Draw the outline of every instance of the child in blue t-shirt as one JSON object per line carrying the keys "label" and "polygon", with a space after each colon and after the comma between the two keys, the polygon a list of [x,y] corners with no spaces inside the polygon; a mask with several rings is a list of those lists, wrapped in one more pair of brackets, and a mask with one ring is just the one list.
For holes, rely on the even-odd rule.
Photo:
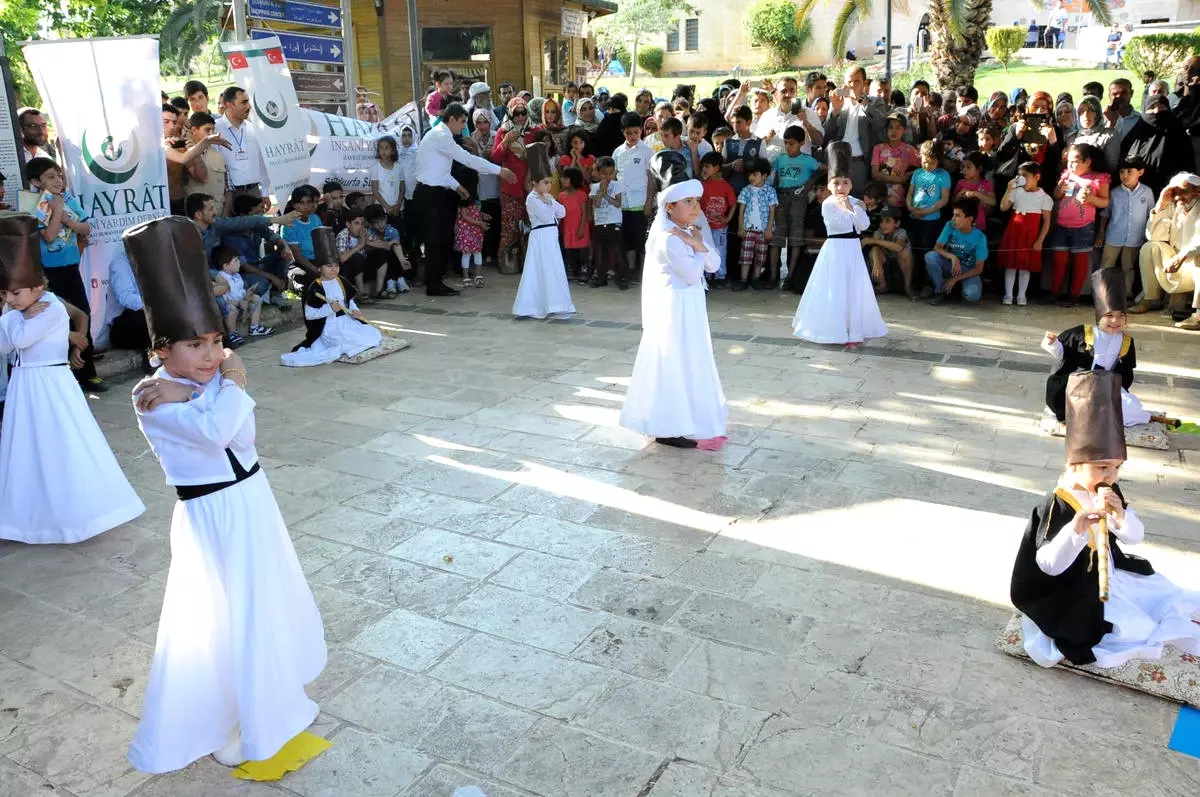
{"label": "child in blue t-shirt", "polygon": [[805,221],[811,184],[821,165],[815,158],[801,151],[806,137],[805,129],[797,124],[786,128],[783,135],[785,151],[776,158],[774,166],[774,179],[778,201],[773,237],[770,250],[770,275],[768,284],[775,285],[778,279],[781,248],[787,245],[789,274],[794,272],[800,255],[804,251]]}
{"label": "child in blue t-shirt", "polygon": [[933,287],[927,287],[925,295],[930,296],[932,304],[941,304],[957,284],[961,283],[964,301],[978,302],[982,294],[982,282],[981,277],[988,253],[986,234],[974,226],[979,208],[978,201],[972,198],[962,198],[953,203],[951,220],[946,223],[932,251],[925,254],[925,265]]}
{"label": "child in blue t-shirt", "polygon": [[915,257],[919,263],[932,248],[942,228],[941,209],[949,205],[951,182],[948,172],[938,166],[938,155],[933,141],[926,141],[920,147],[921,168],[913,172],[906,199],[906,204],[910,216],[908,231]]}
{"label": "child in blue t-shirt", "polygon": [[[50,291],[64,301],[90,315],[91,311],[88,292],[82,279],[80,239],[90,235],[91,230],[87,215],[77,197],[66,189],[65,175],[56,162],[46,157],[31,158],[26,166],[27,174],[32,189],[41,195],[33,214],[38,224],[40,254],[45,277]],[[83,388],[93,392],[103,392],[107,387],[95,372],[91,337],[89,331],[87,348],[81,352],[83,367],[72,372]]]}

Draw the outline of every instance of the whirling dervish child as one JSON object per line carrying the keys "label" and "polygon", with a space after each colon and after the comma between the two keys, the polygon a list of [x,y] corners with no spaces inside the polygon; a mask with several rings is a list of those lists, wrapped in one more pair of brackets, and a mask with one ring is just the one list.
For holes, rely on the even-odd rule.
{"label": "whirling dervish child", "polygon": [[553,171],[545,142],[537,142],[526,146],[529,179],[532,189],[526,199],[526,208],[531,227],[522,274],[512,312],[513,316],[543,319],[549,315],[575,313],[571,297],[558,234],[558,222],[566,216],[566,209],[554,199],[552,192]]}
{"label": "whirling dervish child", "polygon": [[381,332],[364,320],[355,300],[357,293],[353,285],[340,277],[340,260],[332,227],[319,227],[312,231],[314,254],[313,262],[318,268],[318,277],[305,288],[302,301],[305,316],[306,338],[291,351],[281,355],[282,365],[295,367],[314,366],[336,361],[342,356],[352,356],[379,345],[382,340]]}
{"label": "whirling dervish child", "polygon": [[1022,614],[1023,647],[1031,659],[1047,668],[1066,658],[1071,664],[1113,668],[1133,659],[1159,659],[1165,643],[1200,656],[1200,626],[1190,618],[1200,606],[1200,593],[1182,589],[1154,571],[1147,560],[1124,553],[1119,543],[1133,545],[1144,541],[1144,524],[1127,502],[1116,481],[1127,453],[1122,422],[1121,379],[1114,371],[1096,370],[1071,373],[1065,392],[1066,414],[1066,465],[1054,489],[1033,512],[1019,548],[1011,579],[1011,601]]}
{"label": "whirling dervish child", "polygon": [[36,219],[24,214],[0,213],[0,295],[8,309],[0,317],[0,368],[6,368],[11,353],[14,364],[3,408],[3,434],[0,438],[0,539],[37,544],[59,544],[80,542],[139,517],[146,510],[120,468],[69,367],[70,330],[68,312],[60,298],[47,290],[41,262]]}
{"label": "whirling dervish child", "polygon": [[849,144],[835,141],[828,149],[830,196],[823,201],[821,210],[827,233],[793,320],[793,333],[796,337],[820,344],[844,344],[849,348],[858,348],[865,339],[883,337],[888,331],[879,310],[869,272],[864,259],[860,239],[870,224],[864,203],[850,196],[852,183],[850,178],[851,152]]}
{"label": "whirling dervish child", "polygon": [[134,388],[134,404],[139,424],[177,496],[171,527],[171,560],[144,707],[128,758],[139,771],[157,773],[180,769],[209,754],[226,766],[269,758],[316,719],[319,707],[304,692],[326,665],[326,648],[321,619],[255,447],[255,402],[247,392],[247,371],[238,355],[222,347],[222,324],[197,228],[180,217],[166,217],[127,230],[123,237],[144,303],[153,350],[162,367]]}
{"label": "whirling dervish child", "polygon": [[722,263],[698,200],[703,196],[703,182],[687,179],[687,163],[681,153],[663,149],[651,159],[650,176],[657,185],[657,211],[647,239],[641,298],[643,331],[620,421],[622,427],[654,437],[657,443],[678,447],[716,449],[724,442],[728,409],[714,358],[706,307],[706,273],[716,273]]}
{"label": "whirling dervish child", "polygon": [[1066,419],[1066,393],[1068,379],[1073,372],[1101,369],[1119,373],[1121,385],[1121,402],[1125,427],[1157,420],[1174,423],[1143,408],[1141,402],[1128,390],[1133,384],[1136,365],[1136,350],[1132,336],[1125,331],[1127,326],[1125,280],[1123,273],[1119,268],[1105,268],[1092,273],[1091,278],[1096,324],[1075,326],[1056,334],[1047,332],[1041,344],[1043,349],[1058,360],[1058,366],[1046,381],[1046,408],[1060,423]]}

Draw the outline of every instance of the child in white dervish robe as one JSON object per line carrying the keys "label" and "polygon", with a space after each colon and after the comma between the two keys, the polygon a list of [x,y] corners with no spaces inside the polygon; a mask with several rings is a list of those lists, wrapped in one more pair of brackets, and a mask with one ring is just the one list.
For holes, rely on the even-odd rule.
{"label": "child in white dervish robe", "polygon": [[178,496],[171,525],[171,558],[155,652],[140,722],[130,747],[129,760],[139,771],[155,773],[177,770],[209,754],[227,766],[269,758],[316,719],[319,709],[303,689],[321,673],[327,660],[322,622],[255,447],[255,401],[248,395],[246,367],[235,353],[222,348],[222,320],[216,305],[198,231],[188,221],[170,216],[126,231],[125,242],[145,304],[154,353],[163,366],[133,389],[138,423]]}
{"label": "child in white dervish robe", "polygon": [[0,539],[39,544],[61,544],[80,542],[139,517],[146,510],[121,470],[69,367],[70,332],[68,311],[59,297],[46,291],[36,236],[36,222],[30,215],[4,214],[0,223],[0,292],[9,309],[0,316],[0,369],[13,357],[14,365],[4,404],[3,434],[0,438]]}
{"label": "child in white dervish robe", "polygon": [[696,448],[699,442],[725,437],[728,408],[715,363],[706,308],[706,273],[716,273],[721,263],[698,200],[703,195],[703,183],[687,179],[683,157],[665,150],[652,159],[651,174],[659,185],[658,210],[647,240],[642,285],[642,336],[620,420],[621,426],[653,437],[662,444],[686,448]]}

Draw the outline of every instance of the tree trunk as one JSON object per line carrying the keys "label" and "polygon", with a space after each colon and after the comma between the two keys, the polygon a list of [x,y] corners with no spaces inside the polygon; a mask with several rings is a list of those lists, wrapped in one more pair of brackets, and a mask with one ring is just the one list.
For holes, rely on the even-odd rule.
{"label": "tree trunk", "polygon": [[630,86],[634,87],[637,72],[638,50],[639,41],[636,37],[633,42],[631,53],[630,78]]}
{"label": "tree trunk", "polygon": [[964,15],[964,26],[957,37],[950,27],[949,0],[930,0],[931,63],[935,80],[940,90],[948,90],[972,84],[985,44],[985,34],[990,22],[992,0],[967,0]]}

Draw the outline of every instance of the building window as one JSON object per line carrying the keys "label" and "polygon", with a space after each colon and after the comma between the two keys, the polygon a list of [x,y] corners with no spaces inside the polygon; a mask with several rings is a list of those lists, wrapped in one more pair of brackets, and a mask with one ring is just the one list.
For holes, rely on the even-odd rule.
{"label": "building window", "polygon": [[422,27],[421,32],[422,57],[424,61],[450,61],[489,60],[492,47],[492,32],[490,27],[451,28],[447,27]]}
{"label": "building window", "polygon": [[544,40],[543,55],[543,80],[547,86],[563,86],[571,80],[570,65],[570,39],[559,36],[545,36]]}
{"label": "building window", "polygon": [[699,33],[698,26],[699,22],[698,18],[690,18],[685,21],[685,49],[688,51],[698,51],[699,48],[698,43]]}
{"label": "building window", "polygon": [[680,39],[678,27],[676,27],[666,33],[666,48],[667,52],[678,52],[679,50]]}

